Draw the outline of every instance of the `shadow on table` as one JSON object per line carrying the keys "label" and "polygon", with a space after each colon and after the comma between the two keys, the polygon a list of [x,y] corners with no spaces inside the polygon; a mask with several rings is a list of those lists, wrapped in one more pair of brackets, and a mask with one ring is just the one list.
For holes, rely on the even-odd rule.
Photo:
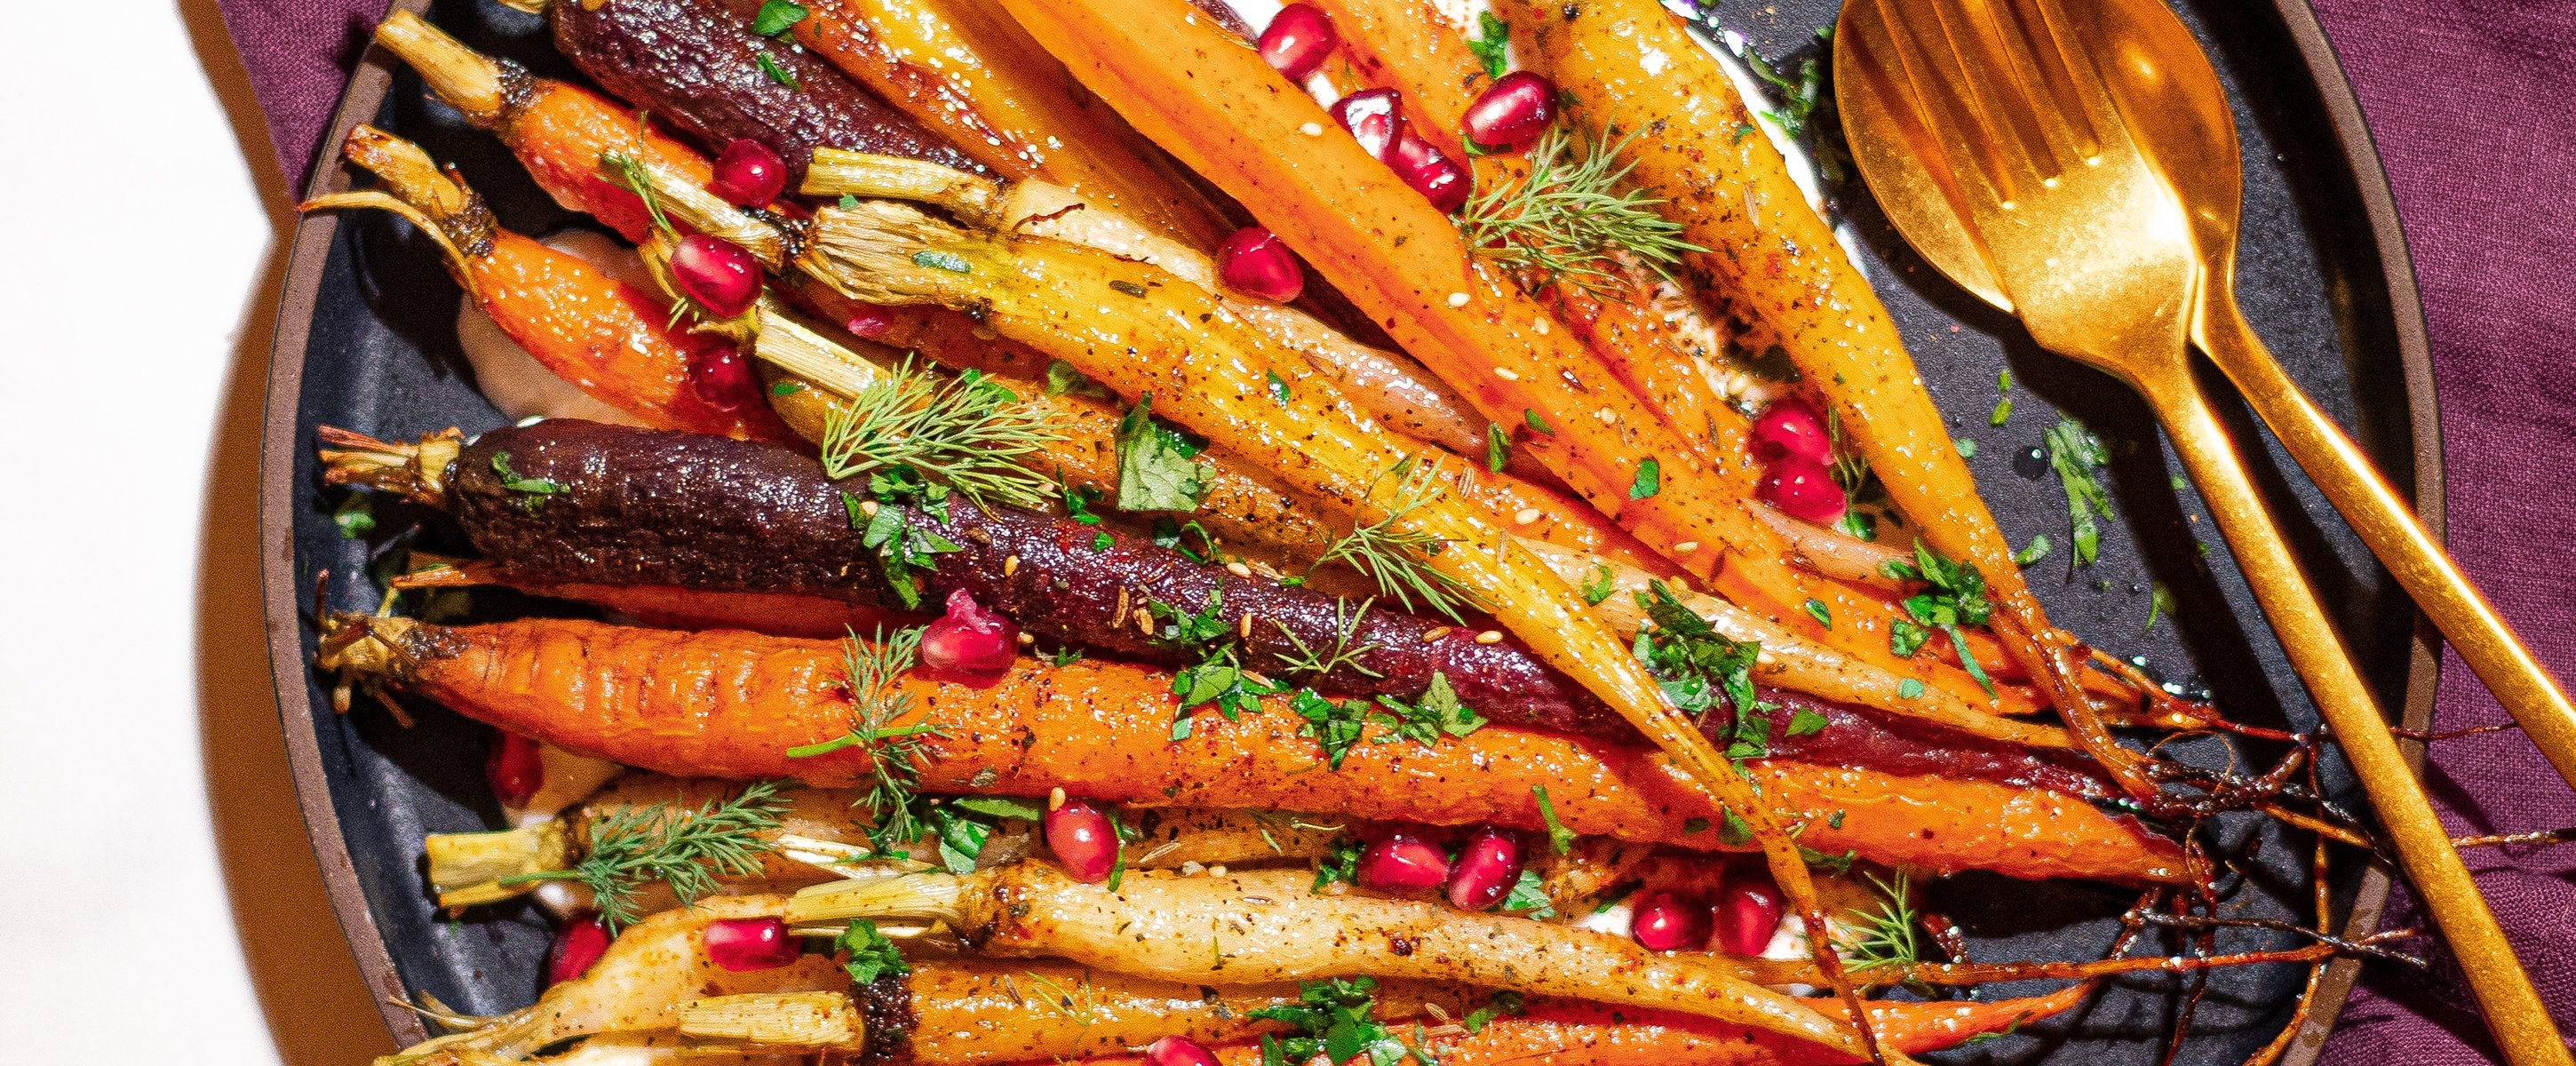
{"label": "shadow on table", "polygon": [[394,1050],[328,904],[291,783],[268,667],[260,593],[256,502],[264,376],[293,218],[261,115],[213,0],[180,0],[176,9],[258,186],[265,191],[273,233],[256,289],[247,295],[229,359],[215,431],[198,569],[198,683],[204,770],[231,910],[254,990],[281,1061],[290,1066],[355,1066]]}

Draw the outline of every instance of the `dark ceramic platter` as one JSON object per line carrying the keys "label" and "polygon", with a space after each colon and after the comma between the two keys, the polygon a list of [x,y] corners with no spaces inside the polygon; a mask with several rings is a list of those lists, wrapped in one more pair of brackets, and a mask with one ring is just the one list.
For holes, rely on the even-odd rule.
{"label": "dark ceramic platter", "polygon": [[[431,517],[380,506],[377,535],[343,540],[312,458],[313,426],[327,422],[397,439],[450,425],[481,432],[503,421],[475,390],[453,336],[459,296],[430,243],[387,214],[311,217],[299,229],[271,369],[261,504],[267,605],[279,702],[307,820],[344,929],[377,996],[430,994],[467,1013],[496,1013],[531,1001],[549,930],[528,907],[489,908],[459,922],[442,919],[425,893],[419,866],[423,833],[495,827],[498,814],[479,773],[489,730],[431,705],[413,706],[418,726],[402,730],[378,707],[335,717],[311,661],[314,578],[327,568],[331,609],[372,609],[371,563],[404,546],[461,551],[460,537]],[[1948,285],[1901,245],[1855,180],[1836,192],[1868,248],[1869,269],[1956,433],[1980,444],[1971,468],[2014,543],[2045,533],[2062,547],[2030,572],[2054,616],[2071,629],[2184,685],[2207,688],[2239,720],[2307,728],[2314,713],[2191,492],[2174,488],[2175,466],[2141,404],[2112,380],[2036,350],[2012,322]],[[2380,168],[2361,131],[2352,98],[2303,1],[2186,0],[2181,6],[2225,78],[2245,143],[2247,193],[2241,291],[2248,314],[2296,378],[2367,445],[2384,470],[2438,510],[2438,439],[2417,303]],[[2251,451],[2264,483],[2384,705],[2420,722],[2429,707],[2434,662],[2418,642],[2412,607],[2275,446]],[[512,230],[539,235],[583,223],[543,195],[498,143],[426,97],[417,79],[371,54],[351,84],[329,143],[361,119],[420,142],[439,160],[456,162]],[[2098,887],[1967,877],[1945,884],[1935,902],[1969,929],[1977,958],[2083,958],[2099,952],[2127,895]],[[2151,1063],[2177,1008],[2174,982],[2149,978],[2116,985],[2081,1012],[1947,1057],[1976,1062]],[[2116,511],[2095,566],[2068,566],[2066,502],[2030,451],[2060,412],[2083,419],[2113,444]],[[2212,979],[2184,1062],[2235,1063],[2285,1023],[2302,972],[2280,965],[2223,972]],[[2224,821],[2209,835],[2222,853],[2255,856],[2230,884],[2237,914],[2292,917],[2304,889],[2304,846],[2251,821]],[[534,18],[485,0],[439,0],[429,17],[478,47],[569,78]],[[1823,0],[1724,0],[1720,16],[1767,56],[1811,55],[1834,6]],[[2375,918],[2386,883],[2346,857],[2336,896],[2365,925]],[[483,618],[564,608],[478,589],[472,613]],[[2333,981],[2296,1059],[2312,1056],[2350,978]],[[2016,380],[2009,422],[1989,427],[2001,369]],[[334,157],[320,167],[311,192],[346,189],[351,179]],[[405,1043],[424,1035],[415,1016],[388,1006],[385,1019]],[[2176,608],[2148,629],[2151,586],[2169,587]],[[2231,950],[2263,945],[2251,934],[2225,942]],[[2338,767],[2329,785],[2357,803]]]}

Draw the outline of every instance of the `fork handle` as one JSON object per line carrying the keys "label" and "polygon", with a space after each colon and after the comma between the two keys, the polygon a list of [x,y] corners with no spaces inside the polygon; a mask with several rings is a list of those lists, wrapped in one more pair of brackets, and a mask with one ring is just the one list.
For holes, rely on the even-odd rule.
{"label": "fork handle", "polygon": [[2455,953],[2508,1061],[2518,1065],[2571,1063],[2547,1012],[2395,741],[2385,718],[2351,662],[2351,658],[2187,368],[2178,365],[2167,380],[2137,382],[2169,435],[2288,655],[2369,795],[2401,863]]}
{"label": "fork handle", "polygon": [[2308,398],[2284,372],[2243,318],[2231,293],[2212,286],[2195,332],[2198,345],[2227,375],[2300,466],[2404,588],[2564,779],[2576,786],[2576,705],[2436,541],[2416,520],[2410,508],[2378,474],[2352,440]]}

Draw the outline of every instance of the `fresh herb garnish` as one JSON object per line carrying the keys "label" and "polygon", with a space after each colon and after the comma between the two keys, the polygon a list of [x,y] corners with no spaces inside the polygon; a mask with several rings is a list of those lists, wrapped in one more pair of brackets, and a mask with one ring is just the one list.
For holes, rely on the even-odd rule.
{"label": "fresh herb garnish", "polygon": [[1395,715],[1390,722],[1392,734],[1428,746],[1433,745],[1441,736],[1462,737],[1469,735],[1485,724],[1486,719],[1460,701],[1444,672],[1435,670],[1425,691],[1416,703],[1408,703],[1389,695],[1378,695],[1377,703]]}
{"label": "fresh herb garnish", "polygon": [[1799,737],[1819,733],[1827,729],[1831,721],[1824,715],[1807,707],[1794,710],[1784,730],[1786,736]]}
{"label": "fresh herb garnish", "polygon": [[1045,376],[1045,393],[1054,396],[1069,394],[1093,398],[1106,398],[1109,394],[1105,387],[1065,360],[1057,359],[1049,361]]}
{"label": "fresh herb garnish", "polygon": [[1805,612],[1817,620],[1819,624],[1829,631],[1834,627],[1829,606],[1819,599],[1810,598],[1802,605]]}
{"label": "fresh herb garnish", "polygon": [[[880,570],[887,584],[908,609],[921,606],[920,587],[914,574],[936,568],[936,555],[960,551],[961,547],[927,526],[910,520],[916,512],[895,498],[892,506],[879,504],[862,528],[861,545],[877,551]],[[845,492],[842,497],[855,525],[867,514],[867,506]],[[933,504],[944,514],[944,501]]]}
{"label": "fresh herb garnish", "polygon": [[2093,563],[2098,555],[2099,531],[2095,517],[2108,518],[2111,514],[2107,496],[2094,473],[2110,460],[2100,440],[2079,421],[2063,417],[2047,431],[2045,440],[2052,468],[2061,482],[2070,510],[2075,565],[2081,566]]}
{"label": "fresh herb garnish", "polygon": [[1207,488],[1202,470],[1194,460],[1204,446],[1151,417],[1153,397],[1149,392],[1119,421],[1114,441],[1119,470],[1117,508],[1123,511],[1195,511]]}
{"label": "fresh herb garnish", "polygon": [[1497,1017],[1518,1016],[1526,1012],[1524,998],[1520,993],[1509,990],[1496,990],[1491,996],[1487,1004],[1472,1011],[1462,1020],[1462,1027],[1470,1034],[1475,1034]]}
{"label": "fresh herb garnish", "polygon": [[1897,696],[1902,699],[1913,699],[1922,695],[1926,689],[1921,681],[1913,678],[1905,678],[1900,680],[1897,689]]}
{"label": "fresh herb garnish", "polygon": [[1247,1013],[1250,1019],[1285,1023],[1294,1035],[1283,1037],[1264,1035],[1261,1042],[1264,1065],[1302,1063],[1321,1055],[1338,1064],[1365,1057],[1369,1066],[1395,1066],[1409,1058],[1427,1066],[1437,1066],[1429,1052],[1396,1039],[1386,1026],[1373,1018],[1375,979],[1362,977],[1300,983],[1300,1003],[1260,1008]]}
{"label": "fresh herb garnish", "polygon": [[1578,589],[1588,605],[1596,606],[1607,600],[1616,591],[1615,574],[1607,565],[1596,564],[1596,572]]}
{"label": "fresh herb garnish", "polygon": [[[1216,537],[1197,521],[1181,522],[1167,514],[1158,514],[1152,522],[1149,533],[1151,541],[1157,546],[1172,550],[1194,563],[1207,563],[1221,560],[1222,554]],[[1200,545],[1194,550],[1188,543],[1191,534],[1195,534]]]}
{"label": "fresh herb garnish", "polygon": [[1295,648],[1295,654],[1273,652],[1284,670],[1311,678],[1326,675],[1337,669],[1346,669],[1370,678],[1384,676],[1362,663],[1362,656],[1381,647],[1373,642],[1357,642],[1357,628],[1375,602],[1373,596],[1360,602],[1355,609],[1345,612],[1348,601],[1337,598],[1334,603],[1335,631],[1333,642],[1321,652],[1312,648],[1294,631],[1274,619],[1271,623]]}
{"label": "fresh herb garnish", "polygon": [[1661,484],[1660,464],[1656,458],[1648,457],[1641,462],[1628,493],[1629,500],[1640,500],[1653,497],[1660,492]]}
{"label": "fresh herb garnish", "polygon": [[573,880],[589,889],[604,925],[613,932],[646,916],[634,897],[641,886],[657,880],[667,884],[683,907],[718,890],[720,876],[747,876],[761,869],[760,857],[774,848],[761,834],[776,828],[787,806],[775,797],[776,784],[762,780],[729,798],[708,801],[694,810],[673,811],[668,803],[623,809],[594,823],[584,859],[573,868],[503,877],[498,883],[505,887],[545,880]]}
{"label": "fresh herb garnish", "polygon": [[1533,870],[1523,868],[1511,889],[1495,908],[1504,914],[1518,914],[1535,919],[1553,918],[1556,914],[1552,900],[1545,891],[1543,879]]}
{"label": "fresh herb garnish", "polygon": [[1555,436],[1555,431],[1545,418],[1533,408],[1524,408],[1524,422],[1533,432],[1549,436]]}
{"label": "fresh herb garnish", "polygon": [[1634,598],[1653,624],[1639,629],[1633,651],[1657,679],[1667,698],[1678,708],[1702,723],[1723,704],[1732,708],[1735,720],[1727,732],[1726,757],[1737,762],[1766,756],[1773,705],[1759,700],[1750,673],[1760,654],[1759,643],[1731,640],[1678,600],[1668,586],[1657,580]]}
{"label": "fresh herb garnish", "polygon": [[1313,891],[1319,892],[1335,882],[1356,884],[1356,867],[1366,845],[1356,838],[1344,835],[1337,837],[1327,845],[1325,852],[1317,861]]}
{"label": "fresh herb garnish", "polygon": [[2028,566],[2045,557],[2051,550],[2053,546],[2049,537],[2044,534],[2035,534],[2025,547],[2014,553],[2013,560],[2017,565]]}
{"label": "fresh herb garnish", "polygon": [[376,521],[372,513],[372,497],[364,493],[351,493],[332,511],[332,519],[344,539],[357,539],[366,536],[376,528]]}
{"label": "fresh herb garnish", "polygon": [[917,369],[909,358],[887,377],[866,387],[827,415],[819,453],[826,476],[836,480],[902,467],[945,483],[982,505],[988,497],[1011,505],[1041,506],[1054,487],[1050,479],[1020,462],[1065,438],[1054,415],[979,372],[968,370],[947,381],[928,369]]}
{"label": "fresh herb garnish", "polygon": [[1467,48],[1479,61],[1489,78],[1500,79],[1508,72],[1509,25],[1489,11],[1481,11],[1479,15],[1476,33],[1466,40]]}
{"label": "fresh herb garnish", "polygon": [[930,755],[924,736],[946,736],[945,729],[927,720],[896,725],[912,706],[912,695],[897,688],[896,681],[915,664],[924,628],[901,629],[889,637],[880,626],[872,643],[860,640],[853,631],[844,639],[842,686],[851,703],[851,723],[847,733],[834,739],[787,749],[788,758],[814,757],[852,747],[865,747],[871,763],[872,785],[860,801],[874,816],[869,837],[881,853],[922,835],[913,800],[921,765]]}
{"label": "fresh herb garnish", "polygon": [[1292,400],[1293,394],[1288,383],[1274,371],[1265,371],[1268,391],[1273,399],[1284,406]]}
{"label": "fresh herb garnish", "polygon": [[1887,967],[1908,968],[1921,961],[1922,948],[1918,916],[1911,903],[1909,876],[1899,870],[1892,884],[1873,874],[1864,875],[1885,899],[1876,911],[1853,909],[1849,912],[1858,922],[1860,937],[1845,949],[1851,971],[1857,973]]}
{"label": "fresh herb garnish", "polygon": [[2174,607],[2173,597],[2168,587],[2160,581],[2153,583],[2151,588],[2150,611],[2141,635],[2152,631],[2160,616],[2171,613]]}
{"label": "fresh herb garnish", "polygon": [[1243,711],[1257,711],[1260,697],[1287,691],[1287,686],[1267,680],[1240,665],[1235,648],[1229,644],[1211,653],[1199,663],[1175,672],[1171,691],[1181,699],[1169,739],[1179,741],[1191,736],[1190,716],[1197,707],[1213,704],[1229,721],[1238,719]]}
{"label": "fresh herb garnish", "polygon": [[855,985],[866,986],[885,976],[901,975],[910,972],[910,967],[892,943],[878,929],[873,921],[863,918],[851,920],[846,928],[833,941],[834,950],[849,954],[843,968]]}
{"label": "fresh herb garnish", "polygon": [[1545,785],[1534,785],[1531,789],[1552,847],[1558,855],[1568,854],[1579,835],[1569,828],[1559,820]]}
{"label": "fresh herb garnish", "polygon": [[1358,525],[1327,547],[1307,573],[1338,562],[1375,581],[1382,595],[1392,595],[1409,610],[1416,609],[1415,598],[1420,596],[1421,606],[1460,622],[1461,608],[1474,602],[1470,593],[1453,576],[1430,565],[1429,558],[1442,552],[1448,542],[1427,531],[1403,527],[1410,515],[1437,499],[1444,492],[1437,461],[1420,461],[1408,455],[1372,480],[1362,496],[1374,499],[1378,482],[1392,476],[1399,479],[1392,503],[1376,521]]}
{"label": "fresh herb garnish", "polygon": [[1366,727],[1374,715],[1369,704],[1362,700],[1336,701],[1322,696],[1309,689],[1299,689],[1291,699],[1290,710],[1304,720],[1297,735],[1316,740],[1324,753],[1328,769],[1337,769],[1350,751],[1364,736]]}
{"label": "fresh herb garnish", "polygon": [[491,459],[491,467],[501,480],[504,490],[524,494],[518,503],[532,513],[544,504],[546,498],[565,492],[564,486],[550,479],[521,477],[510,468],[509,452],[496,452]]}
{"label": "fresh herb garnish", "polygon": [[1982,576],[1972,564],[1951,562],[1918,540],[1912,564],[1891,558],[1882,565],[1882,572],[1894,579],[1924,582],[1929,588],[1904,600],[1908,618],[1891,619],[1891,651],[1901,657],[1910,657],[1928,638],[1927,627],[1947,634],[1960,658],[1962,667],[1992,696],[1997,691],[1971,650],[1961,627],[1985,625],[1993,611]]}
{"label": "fresh herb garnish", "polygon": [[792,91],[801,91],[801,83],[793,74],[782,68],[766,50],[755,53],[755,58],[758,65],[773,81],[788,88]]}
{"label": "fresh herb garnish", "polygon": [[1176,605],[1147,599],[1144,606],[1150,617],[1166,622],[1152,638],[1166,645],[1185,647],[1201,646],[1228,636],[1234,629],[1223,618],[1223,589],[1210,589],[1208,597],[1195,614]]}
{"label": "fresh herb garnish", "polygon": [[1706,251],[1682,238],[1683,228],[1655,210],[1663,201],[1622,184],[1633,165],[1621,165],[1617,159],[1635,133],[1614,142],[1577,138],[1560,125],[1544,134],[1527,155],[1527,174],[1519,180],[1478,189],[1455,219],[1473,253],[1509,270],[1527,270],[1592,291],[1606,291],[1624,283],[1616,253],[1622,252],[1659,276],[1669,277],[1683,254]]}
{"label": "fresh herb garnish", "polygon": [[776,37],[789,31],[809,15],[808,9],[789,0],[766,0],[758,10],[752,24],[752,31],[761,36]]}
{"label": "fresh herb garnish", "polygon": [[1845,495],[1846,507],[1834,526],[1838,529],[1866,542],[1876,538],[1876,522],[1863,505],[1882,499],[1884,492],[1864,456],[1847,442],[1838,409],[1828,408],[1826,415],[1831,460],[1828,465],[1828,473]]}
{"label": "fresh herb garnish", "polygon": [[1489,423],[1486,438],[1487,447],[1486,456],[1486,464],[1490,472],[1499,473],[1505,469],[1509,460],[1510,440],[1508,434],[1499,423]]}
{"label": "fresh herb garnish", "polygon": [[1954,450],[1963,459],[1973,459],[1979,452],[1978,442],[1972,438],[1959,438],[1954,441]]}

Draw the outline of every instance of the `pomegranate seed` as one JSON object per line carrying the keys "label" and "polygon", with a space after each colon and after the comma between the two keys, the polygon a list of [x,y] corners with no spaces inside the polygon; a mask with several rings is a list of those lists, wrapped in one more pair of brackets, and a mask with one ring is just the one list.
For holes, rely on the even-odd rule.
{"label": "pomegranate seed", "polygon": [[1402,115],[1400,94],[1394,89],[1378,88],[1345,95],[1332,106],[1330,112],[1339,124],[1354,137],[1369,154],[1383,162],[1392,164],[1397,145],[1409,131]]}
{"label": "pomegranate seed", "polygon": [[548,986],[581,977],[609,947],[611,938],[604,924],[592,916],[575,916],[557,927],[548,955],[546,977]]}
{"label": "pomegranate seed", "polygon": [[1447,887],[1448,898],[1455,907],[1471,911],[1481,911],[1501,901],[1519,880],[1526,862],[1521,838],[1515,831],[1487,825],[1478,829],[1468,837],[1461,850]]}
{"label": "pomegranate seed", "polygon": [[670,258],[672,276],[681,292],[717,318],[733,318],[750,308],[761,290],[760,266],[748,252],[734,244],[701,234],[693,234],[682,239]]}
{"label": "pomegranate seed", "polygon": [[1546,77],[1527,71],[1512,72],[1495,81],[1467,111],[1462,122],[1469,141],[1490,151],[1509,152],[1521,151],[1534,144],[1556,115],[1558,88]]}
{"label": "pomegranate seed", "polygon": [[1218,1066],[1219,1060],[1208,1048],[1194,1040],[1179,1036],[1166,1036],[1155,1041],[1146,1047],[1142,1058],[1148,1066]]}
{"label": "pomegranate seed", "polygon": [[946,613],[924,629],[919,650],[922,671],[928,679],[986,689],[1002,680],[1013,665],[1019,628],[1009,619],[980,607],[965,589],[956,589],[946,598]]}
{"label": "pomegranate seed", "polygon": [[1046,813],[1042,828],[1048,845],[1069,874],[1081,882],[1094,883],[1106,880],[1116,863],[1119,847],[1115,826],[1107,814],[1083,800],[1070,800]]}
{"label": "pomegranate seed", "polygon": [[1845,495],[1823,464],[1799,458],[1785,458],[1771,465],[1758,486],[1760,496],[1782,511],[1794,517],[1817,523],[1832,522],[1842,515],[1846,506]]}
{"label": "pomegranate seed", "polygon": [[1667,891],[1656,891],[1646,895],[1636,904],[1632,919],[1632,935],[1641,946],[1653,951],[1664,951],[1701,948],[1708,942],[1711,910],[1704,904]]}
{"label": "pomegranate seed", "polygon": [[1388,892],[1406,893],[1439,887],[1448,880],[1451,865],[1441,850],[1414,834],[1399,831],[1373,844],[1364,851],[1357,866],[1356,879],[1361,886]]}
{"label": "pomegranate seed", "polygon": [[1780,924],[1783,906],[1777,889],[1766,880],[1749,877],[1743,880],[1731,880],[1719,894],[1716,915],[1719,948],[1728,955],[1758,956],[1767,948]]}
{"label": "pomegranate seed", "polygon": [[844,325],[849,332],[859,337],[870,339],[876,339],[891,331],[895,324],[892,313],[884,308],[861,306],[853,312]]}
{"label": "pomegranate seed", "polygon": [[1767,463],[1794,456],[1818,464],[1829,464],[1833,455],[1830,434],[1822,419],[1804,400],[1792,397],[1775,401],[1754,422],[1748,437],[1748,449],[1755,459]]}
{"label": "pomegranate seed", "polygon": [[1407,125],[1402,130],[1389,164],[1403,181],[1444,213],[1456,213],[1467,201],[1472,184],[1469,171],[1418,135]]}
{"label": "pomegranate seed", "polygon": [[495,798],[506,808],[523,807],[542,786],[544,776],[539,743],[533,740],[513,733],[501,732],[488,752],[485,767],[487,781]]}
{"label": "pomegranate seed", "polygon": [[737,413],[761,402],[758,383],[748,361],[739,350],[728,345],[707,345],[691,353],[688,369],[692,389],[700,401],[713,409],[727,413]]}
{"label": "pomegranate seed", "polygon": [[1291,3],[1282,8],[1260,35],[1256,48],[1266,63],[1293,81],[1303,81],[1323,64],[1338,42],[1337,32],[1324,12],[1309,4]]}
{"label": "pomegranate seed", "polygon": [[801,955],[801,945],[780,917],[756,918],[723,919],[712,922],[704,930],[703,941],[708,959],[725,970],[739,972],[773,969],[793,962]]}
{"label": "pomegranate seed", "polygon": [[1304,281],[1302,269],[1292,252],[1269,230],[1259,227],[1249,227],[1237,231],[1220,246],[1217,257],[1223,282],[1234,290],[1277,303],[1287,303],[1296,300],[1302,292]]}
{"label": "pomegranate seed", "polygon": [[766,206],[784,191],[788,176],[786,163],[778,153],[759,141],[747,138],[736,138],[729,143],[714,162],[712,179],[706,188],[730,203],[746,207]]}

